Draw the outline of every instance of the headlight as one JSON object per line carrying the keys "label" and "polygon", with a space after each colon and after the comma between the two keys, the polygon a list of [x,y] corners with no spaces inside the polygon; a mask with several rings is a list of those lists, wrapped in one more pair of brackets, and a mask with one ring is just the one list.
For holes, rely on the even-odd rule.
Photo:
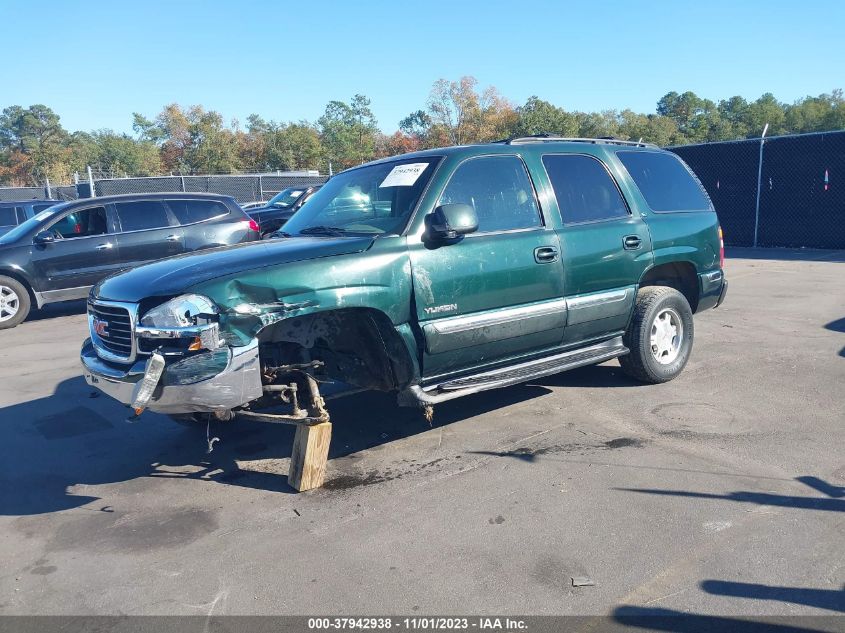
{"label": "headlight", "polygon": [[209,298],[194,294],[186,294],[170,300],[146,312],[140,320],[141,326],[160,328],[179,328],[197,325],[197,317],[204,314],[209,316],[218,314],[218,308]]}

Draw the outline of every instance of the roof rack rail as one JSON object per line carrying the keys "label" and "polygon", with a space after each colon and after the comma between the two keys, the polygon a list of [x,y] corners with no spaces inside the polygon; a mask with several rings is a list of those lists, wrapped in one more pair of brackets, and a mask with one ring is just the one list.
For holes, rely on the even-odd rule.
{"label": "roof rack rail", "polygon": [[640,141],[631,141],[618,139],[611,137],[588,138],[555,136],[550,134],[538,134],[499,140],[493,142],[498,143],[511,145],[544,142],[574,142],[596,144],[606,144],[645,147],[657,147],[656,145]]}

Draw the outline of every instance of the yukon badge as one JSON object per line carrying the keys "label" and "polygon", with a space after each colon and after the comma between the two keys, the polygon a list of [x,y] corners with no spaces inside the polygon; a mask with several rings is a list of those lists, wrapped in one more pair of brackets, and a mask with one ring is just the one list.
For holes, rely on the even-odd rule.
{"label": "yukon badge", "polygon": [[458,308],[457,304],[445,304],[437,306],[429,307],[424,308],[425,313],[430,315],[435,314],[446,312],[456,311]]}
{"label": "yukon badge", "polygon": [[95,317],[92,321],[92,328],[94,332],[98,337],[105,338],[109,337],[108,327],[108,323],[99,319]]}

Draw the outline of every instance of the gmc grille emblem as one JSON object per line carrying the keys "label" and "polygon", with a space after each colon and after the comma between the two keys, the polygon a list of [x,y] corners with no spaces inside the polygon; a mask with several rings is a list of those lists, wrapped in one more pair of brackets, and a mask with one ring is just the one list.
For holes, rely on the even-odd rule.
{"label": "gmc grille emblem", "polygon": [[108,326],[108,322],[104,321],[94,318],[92,323],[94,332],[96,335],[102,338],[106,338],[109,337]]}

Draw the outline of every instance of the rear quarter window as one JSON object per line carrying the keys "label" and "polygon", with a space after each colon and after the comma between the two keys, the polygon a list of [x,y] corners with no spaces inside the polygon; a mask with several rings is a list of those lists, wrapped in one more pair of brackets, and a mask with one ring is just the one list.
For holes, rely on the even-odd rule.
{"label": "rear quarter window", "polygon": [[171,209],[178,220],[180,224],[190,224],[207,220],[227,214],[230,210],[224,204],[218,201],[208,200],[169,200],[168,205]]}
{"label": "rear quarter window", "polygon": [[706,211],[712,210],[712,206],[703,188],[694,176],[678,157],[671,153],[640,151],[620,151],[616,154],[632,178],[652,211],[661,212]]}
{"label": "rear quarter window", "polygon": [[2,207],[0,210],[0,226],[13,226],[18,224],[18,220],[16,212],[17,207]]}
{"label": "rear quarter window", "polygon": [[162,202],[153,200],[142,200],[142,201],[119,203],[115,204],[123,232],[161,228],[170,226],[170,219]]}

